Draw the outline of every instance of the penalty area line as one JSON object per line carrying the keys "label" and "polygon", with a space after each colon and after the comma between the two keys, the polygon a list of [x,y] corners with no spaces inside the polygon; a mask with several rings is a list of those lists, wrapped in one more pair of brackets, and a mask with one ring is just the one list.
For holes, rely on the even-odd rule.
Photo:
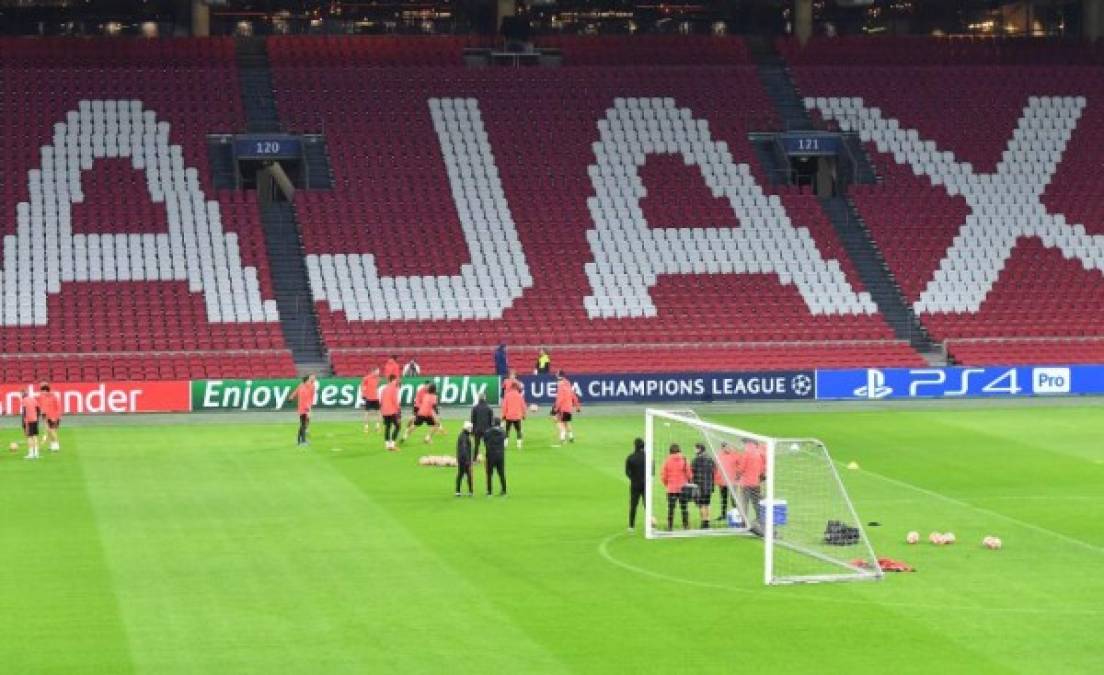
{"label": "penalty area line", "polygon": [[995,511],[894,478],[862,468],[860,472],[894,485],[906,488],[927,496],[938,499],[957,506],[965,507],[990,516],[1001,519],[1014,525],[1056,538],[1067,543],[1098,554],[1104,554],[1104,548],[1071,536]]}
{"label": "penalty area line", "polygon": [[[678,577],[647,569],[615,558],[609,551],[609,546],[613,541],[626,537],[625,533],[614,533],[603,539],[597,547],[599,555],[612,565],[639,575],[664,581],[703,588],[756,595],[781,601],[820,602],[850,605],[871,606],[907,610],[974,612],[1001,614],[1101,616],[1104,612],[1092,609],[1023,607],[991,607],[976,605],[933,604],[896,602],[846,597],[829,597],[800,592],[786,593],[779,587],[772,592],[770,587],[764,585],[757,588],[744,588]],[[852,585],[844,584],[835,586],[841,590]]]}

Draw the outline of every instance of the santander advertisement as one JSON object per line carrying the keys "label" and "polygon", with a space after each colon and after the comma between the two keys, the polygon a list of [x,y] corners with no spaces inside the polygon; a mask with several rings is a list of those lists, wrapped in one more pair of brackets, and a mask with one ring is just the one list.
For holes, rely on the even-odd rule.
{"label": "santander advertisement", "polygon": [[[108,414],[158,412],[188,412],[190,408],[190,381],[176,381],[112,381],[85,383],[51,383],[51,390],[61,395],[64,414]],[[20,409],[20,399],[25,392],[32,389],[32,385],[0,384],[0,414],[8,415],[18,413]],[[32,390],[37,391],[38,387],[34,385]]]}

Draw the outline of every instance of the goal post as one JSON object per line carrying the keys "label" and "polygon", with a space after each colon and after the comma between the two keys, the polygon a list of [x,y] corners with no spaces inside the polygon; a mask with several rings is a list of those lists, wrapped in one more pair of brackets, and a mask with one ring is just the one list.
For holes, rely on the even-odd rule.
{"label": "goal post", "polygon": [[645,438],[647,461],[645,504],[645,530],[647,539],[726,536],[761,538],[764,545],[764,583],[771,584],[880,579],[882,575],[872,548],[825,443],[813,438],[779,438],[702,420],[693,410],[646,410]]}

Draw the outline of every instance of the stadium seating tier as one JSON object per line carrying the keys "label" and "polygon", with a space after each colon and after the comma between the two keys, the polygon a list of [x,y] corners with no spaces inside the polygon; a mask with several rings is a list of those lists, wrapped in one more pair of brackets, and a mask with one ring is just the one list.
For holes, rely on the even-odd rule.
{"label": "stadium seating tier", "polygon": [[[245,194],[214,192],[206,154],[206,134],[244,128],[232,39],[135,41],[137,40],[0,39],[0,108],[0,225],[5,241],[0,370],[11,380],[70,378],[75,369],[114,379],[219,375],[287,375],[295,372],[280,331],[256,202]],[[248,363],[225,355],[226,349],[259,350]]]}
{"label": "stadium seating tier", "polygon": [[[1091,139],[1104,135],[1104,79],[1097,68],[1077,64],[1096,63],[1100,52],[1084,45],[1043,49],[1025,43],[1015,48],[982,42],[960,43],[955,50],[938,50],[939,41],[911,41],[919,50],[916,65],[896,64],[883,39],[869,42],[815,43],[803,51],[786,41],[782,48],[794,64],[794,80],[810,108],[830,126],[859,132],[882,180],[878,185],[852,187],[852,198],[904,293],[936,340],[947,340],[952,356],[962,363],[1092,362],[1097,354],[1080,339],[1104,333],[1099,309],[1104,303],[1104,209],[1093,177],[1099,175],[1102,163]],[[1023,50],[1045,57],[1022,60]],[[962,65],[966,58],[991,65]]]}

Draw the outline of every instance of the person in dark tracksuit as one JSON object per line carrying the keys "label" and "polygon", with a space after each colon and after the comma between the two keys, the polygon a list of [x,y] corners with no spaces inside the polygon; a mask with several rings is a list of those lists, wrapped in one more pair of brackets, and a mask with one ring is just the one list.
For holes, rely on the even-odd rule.
{"label": "person in dark tracksuit", "polygon": [[480,395],[479,400],[473,408],[471,412],[470,421],[473,427],[472,435],[473,437],[473,464],[478,462],[480,447],[486,432],[491,428],[494,418],[494,414],[492,409],[487,402],[486,395]]}
{"label": "person in dark tracksuit", "polygon": [[644,499],[646,482],[646,466],[645,443],[643,439],[637,437],[634,442],[634,450],[625,460],[625,474],[630,482],[630,488],[629,533],[634,531],[637,509],[640,502]]}
{"label": "person in dark tracksuit", "polygon": [[487,497],[492,496],[492,482],[493,474],[497,471],[501,488],[500,496],[506,497],[507,491],[505,473],[505,452],[506,436],[499,418],[494,418],[491,428],[487,430],[483,438],[486,449],[486,459]]}
{"label": "person in dark tracksuit", "polygon": [[455,496],[460,497],[462,480],[466,476],[469,497],[473,495],[472,465],[471,432],[472,426],[470,422],[465,422],[457,440],[457,473],[455,485]]}

